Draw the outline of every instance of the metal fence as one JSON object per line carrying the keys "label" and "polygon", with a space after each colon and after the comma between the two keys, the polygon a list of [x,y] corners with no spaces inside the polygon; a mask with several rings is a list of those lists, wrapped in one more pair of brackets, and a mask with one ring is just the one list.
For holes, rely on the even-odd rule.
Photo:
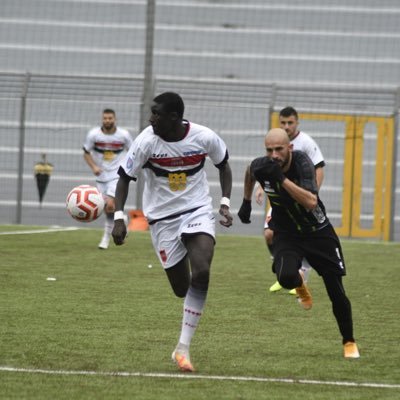
{"label": "metal fence", "polygon": [[[220,79],[185,79],[157,77],[145,88],[143,75],[118,77],[102,76],[0,73],[0,134],[2,139],[0,149],[0,222],[45,225],[72,225],[76,224],[65,212],[65,196],[72,187],[84,183],[95,183],[83,159],[81,147],[86,133],[100,118],[101,110],[106,107],[116,108],[119,124],[136,136],[143,124],[143,100],[168,89],[180,92],[186,103],[186,118],[209,126],[220,134],[228,144],[234,176],[232,199],[232,206],[234,214],[241,203],[243,192],[242,181],[245,167],[255,157],[263,154],[263,136],[271,123],[274,112],[289,104],[297,108],[302,115],[301,128],[313,136],[319,143],[327,162],[326,177],[321,194],[334,225],[339,228],[343,222],[344,208],[349,207],[342,194],[353,189],[345,184],[346,170],[354,167],[346,159],[345,154],[351,141],[348,126],[354,118],[356,126],[362,117],[362,138],[363,155],[361,159],[360,229],[369,230],[373,221],[390,218],[390,239],[400,241],[400,219],[399,164],[397,149],[399,141],[398,126],[399,88],[388,86],[342,85],[279,84],[248,80]],[[393,122],[393,138],[388,150],[394,161],[390,170],[391,188],[384,187],[380,196],[390,196],[383,209],[376,209],[377,171],[380,167],[377,149],[381,134],[387,140],[386,131],[380,131],[379,118]],[[54,167],[43,203],[39,204],[33,166],[44,154]],[[253,223],[246,227],[237,221],[231,233],[258,234],[262,231],[264,208],[254,207]],[[213,166],[208,166],[207,171],[216,207],[220,196],[217,172]],[[133,183],[127,207],[137,208],[140,196]],[[375,232],[371,237],[384,238],[384,233]],[[385,156],[382,169],[389,168]],[[359,137],[354,136],[354,145],[359,145]],[[103,222],[97,221],[91,226],[99,226]],[[347,236],[358,237],[350,231]]]}

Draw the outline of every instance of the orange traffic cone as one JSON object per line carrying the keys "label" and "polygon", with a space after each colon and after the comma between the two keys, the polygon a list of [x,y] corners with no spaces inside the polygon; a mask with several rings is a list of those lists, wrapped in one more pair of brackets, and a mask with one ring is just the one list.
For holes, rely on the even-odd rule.
{"label": "orange traffic cone", "polygon": [[128,214],[129,214],[130,221],[128,227],[128,231],[143,231],[148,230],[148,223],[146,218],[141,210],[130,210]]}

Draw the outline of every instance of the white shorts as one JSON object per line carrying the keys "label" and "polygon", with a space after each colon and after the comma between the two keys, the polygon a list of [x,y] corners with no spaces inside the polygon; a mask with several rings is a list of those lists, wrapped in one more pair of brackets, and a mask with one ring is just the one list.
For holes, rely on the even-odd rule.
{"label": "white shorts", "polygon": [[181,239],[183,234],[204,233],[209,235],[215,238],[215,217],[212,210],[212,205],[202,207],[190,213],[184,214],[174,218],[162,220],[150,225],[150,229],[153,245],[155,250],[164,269],[170,268],[175,265],[185,257],[187,251]]}
{"label": "white shorts", "polygon": [[96,182],[97,189],[104,195],[116,198],[115,197],[116,188],[118,181],[119,178],[117,178],[110,181],[104,182]]}
{"label": "white shorts", "polygon": [[267,212],[264,225],[264,229],[268,229],[269,227],[269,222],[271,219],[272,212],[272,208],[270,207]]}

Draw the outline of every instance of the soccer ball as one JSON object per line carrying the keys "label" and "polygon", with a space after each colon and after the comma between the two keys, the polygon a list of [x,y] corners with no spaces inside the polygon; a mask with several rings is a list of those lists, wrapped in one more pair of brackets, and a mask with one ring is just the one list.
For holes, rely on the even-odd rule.
{"label": "soccer ball", "polygon": [[89,185],[81,185],[72,189],[67,196],[66,203],[67,209],[70,215],[76,220],[83,222],[91,222],[97,219],[102,214],[105,204],[103,196],[98,190],[97,188]]}

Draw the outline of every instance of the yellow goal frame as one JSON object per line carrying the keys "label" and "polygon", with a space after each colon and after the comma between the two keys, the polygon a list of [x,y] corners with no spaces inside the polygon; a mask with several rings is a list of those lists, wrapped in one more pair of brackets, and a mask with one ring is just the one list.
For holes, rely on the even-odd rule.
{"label": "yellow goal frame", "polygon": [[[343,169],[342,214],[341,225],[334,227],[339,236],[359,238],[374,238],[386,240],[390,240],[392,193],[394,145],[394,117],[361,116],[337,114],[299,113],[299,120],[342,121],[345,125],[345,145],[343,157],[344,164]],[[370,123],[376,124],[376,144],[374,182],[373,219],[370,229],[361,227],[363,180],[363,159],[365,126]],[[273,112],[270,117],[270,127],[279,127],[279,112]]]}

